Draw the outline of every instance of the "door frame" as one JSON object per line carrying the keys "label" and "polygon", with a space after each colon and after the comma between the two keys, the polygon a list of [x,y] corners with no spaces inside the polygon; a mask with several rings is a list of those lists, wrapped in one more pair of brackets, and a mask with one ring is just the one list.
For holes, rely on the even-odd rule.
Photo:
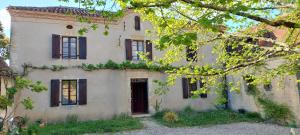
{"label": "door frame", "polygon": [[144,104],[145,110],[146,111],[141,114],[149,114],[149,79],[147,78],[130,78],[130,94],[131,92],[130,97],[130,102],[131,100],[130,104],[131,114],[135,115],[135,114],[132,109],[133,108],[132,104],[133,106],[132,101],[132,83],[139,82],[145,82],[147,86],[145,92],[146,96],[144,100],[146,103]]}

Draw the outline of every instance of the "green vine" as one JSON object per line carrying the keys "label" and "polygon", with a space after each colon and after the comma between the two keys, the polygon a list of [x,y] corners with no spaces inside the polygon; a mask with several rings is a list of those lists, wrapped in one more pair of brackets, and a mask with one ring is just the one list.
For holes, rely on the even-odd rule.
{"label": "green vine", "polygon": [[[243,76],[243,77],[246,82],[247,88],[248,86],[247,92],[248,94],[253,96],[258,104],[262,107],[265,118],[274,122],[278,124],[285,125],[294,125],[295,121],[294,120],[295,118],[293,113],[287,105],[278,103],[268,98],[258,90],[257,85],[255,81],[256,78],[252,75],[246,74],[248,75]],[[268,82],[263,82],[264,85],[271,84],[271,82],[267,81]]]}
{"label": "green vine", "polygon": [[160,72],[173,69],[176,67],[170,66],[161,66],[153,64],[149,64],[141,61],[137,63],[134,63],[130,61],[125,61],[121,63],[117,63],[111,60],[110,60],[105,63],[93,64],[88,64],[84,63],[80,65],[74,66],[69,66],[69,67],[61,65],[57,65],[45,66],[47,65],[39,66],[34,66],[30,64],[23,64],[24,72],[25,75],[27,75],[29,71],[29,69],[52,70],[50,71],[61,71],[65,69],[75,68],[79,68],[85,71],[92,71],[104,69],[120,70],[133,69],[143,69],[151,71]]}

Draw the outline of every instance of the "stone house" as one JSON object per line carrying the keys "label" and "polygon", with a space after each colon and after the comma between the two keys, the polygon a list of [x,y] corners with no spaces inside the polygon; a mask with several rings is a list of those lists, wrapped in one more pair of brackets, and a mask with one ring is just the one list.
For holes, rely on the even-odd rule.
{"label": "stone house", "polygon": [[[296,75],[290,75],[280,76],[273,79],[270,84],[262,84],[256,87],[263,95],[272,100],[278,103],[283,104],[288,106],[293,113],[296,119],[297,124],[300,125],[300,83],[297,82],[297,80],[300,80],[300,72]],[[227,80],[234,83],[240,83],[240,92],[229,92],[229,101],[230,107],[234,110],[244,109],[251,112],[263,112],[261,105],[257,102],[253,96],[247,93],[248,89],[246,82],[241,74],[237,74],[235,75],[231,75],[227,76]],[[259,25],[251,29],[252,32],[257,32],[261,30],[267,31],[263,36],[266,38],[270,38],[280,42],[284,42],[288,37],[288,30],[285,28],[277,28],[271,26]],[[277,67],[285,61],[282,59],[277,59],[273,58],[266,62],[267,68],[272,69]],[[262,40],[258,40],[258,45],[267,49],[274,45],[270,42]]]}
{"label": "stone house", "polygon": [[[115,115],[123,113],[131,115],[144,115],[155,113],[156,102],[161,100],[161,108],[177,111],[189,106],[196,110],[201,111],[216,109],[215,104],[217,96],[214,92],[202,95],[196,99],[190,98],[190,92],[202,86],[200,82],[190,84],[187,79],[177,79],[175,84],[166,95],[160,96],[153,94],[156,87],[154,80],[166,80],[167,75],[161,72],[145,70],[146,69],[126,69],[120,70],[104,69],[89,71],[84,70],[78,67],[84,63],[91,64],[105,63],[110,60],[119,63],[126,61],[132,61],[134,64],[140,60],[138,52],[148,52],[148,57],[153,58],[162,56],[163,52],[156,50],[151,43],[151,37],[145,36],[145,31],[152,28],[151,24],[140,19],[139,15],[129,10],[124,17],[118,19],[110,22],[109,34],[106,36],[102,34],[105,29],[106,20],[99,14],[90,14],[85,9],[66,7],[32,7],[10,6],[8,10],[11,16],[11,28],[10,67],[19,74],[26,74],[27,78],[36,81],[41,81],[48,87],[48,91],[39,94],[33,93],[27,90],[17,94],[16,101],[29,96],[34,100],[34,110],[26,110],[22,107],[18,107],[15,116],[26,116],[33,120],[42,119],[46,121],[59,121],[64,120],[66,116],[75,114],[82,120],[110,118]],[[265,91],[263,86],[259,86],[260,90],[269,94],[272,99],[289,105],[297,116],[297,120],[300,124],[300,104],[299,93],[295,76],[287,76],[284,80],[284,90],[279,87],[276,80],[272,80],[272,91]],[[235,82],[242,81],[241,93],[229,92],[228,98],[229,102],[228,106],[234,110],[243,109],[250,111],[256,111],[260,112],[261,108],[257,105],[252,97],[246,93],[247,88],[240,75],[235,76],[226,76],[227,80]],[[92,22],[98,24],[98,29],[90,31],[83,36],[78,34],[79,29],[87,26],[87,24],[79,22],[75,16],[82,16],[91,18]],[[198,51],[199,54],[207,54],[206,57],[198,60],[199,64],[204,63],[214,63],[216,57],[212,54],[208,54],[212,49],[211,45]],[[23,69],[28,66],[32,67],[28,71]],[[277,62],[271,61],[270,65],[276,65]],[[275,36],[279,37],[278,32],[274,32]]]}
{"label": "stone house", "polygon": [[[83,63],[92,64],[105,63],[110,60],[119,63],[126,61],[138,62],[140,59],[137,52],[148,52],[148,58],[160,57],[162,53],[154,48],[149,37],[145,36],[145,30],[152,28],[151,24],[140,19],[139,15],[129,10],[124,17],[110,22],[109,34],[106,36],[102,34],[105,28],[105,19],[98,14],[90,14],[85,9],[66,7],[31,7],[9,6],[8,10],[11,16],[11,30],[10,65],[13,70],[20,74],[25,74],[24,68],[28,66],[41,68],[31,68],[26,74],[27,78],[36,81],[41,81],[48,87],[48,91],[39,94],[33,93],[28,90],[23,91],[16,96],[16,101],[28,97],[32,97],[34,104],[34,110],[26,110],[22,107],[18,107],[15,116],[27,116],[32,120],[41,119],[48,121],[57,121],[64,120],[67,115],[77,115],[80,120],[107,118],[123,113],[131,115],[150,114],[155,112],[156,101],[161,101],[161,108],[176,110],[181,110],[187,106],[197,110],[206,110],[215,109],[215,102],[216,94],[212,93],[202,95],[197,99],[190,98],[190,91],[194,90],[200,87],[200,83],[190,83],[185,79],[177,79],[175,85],[171,87],[167,95],[158,96],[153,93],[156,86],[153,80],[165,80],[167,76],[161,72],[157,72],[140,69],[129,69],[119,70],[105,69],[90,71],[86,71],[77,67]],[[78,34],[78,30],[88,25],[77,20],[75,16],[81,16],[88,17],[99,26],[97,30],[92,30],[83,36]],[[213,62],[213,57],[208,57],[198,62]],[[49,66],[53,68],[68,67],[58,71],[48,70]],[[211,48],[204,48],[202,52],[210,52]]]}

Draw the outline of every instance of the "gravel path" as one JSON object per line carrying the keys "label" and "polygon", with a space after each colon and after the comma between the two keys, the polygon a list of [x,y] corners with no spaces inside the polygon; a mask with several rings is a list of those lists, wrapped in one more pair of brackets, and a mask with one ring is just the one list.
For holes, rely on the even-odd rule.
{"label": "gravel path", "polygon": [[[253,123],[238,123],[222,125],[211,126],[207,127],[177,128],[169,128],[158,124],[151,119],[147,118],[148,119],[142,119],[143,124],[144,122],[145,127],[144,129],[138,130],[129,131],[117,133],[115,134],[120,135],[289,135],[290,133],[290,128],[274,125],[269,124]],[[296,129],[296,135],[300,135],[300,128]]]}

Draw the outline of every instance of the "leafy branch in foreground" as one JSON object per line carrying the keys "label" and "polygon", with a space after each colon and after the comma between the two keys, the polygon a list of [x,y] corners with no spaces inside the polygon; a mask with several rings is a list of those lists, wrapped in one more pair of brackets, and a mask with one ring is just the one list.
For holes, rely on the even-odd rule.
{"label": "leafy branch in foreground", "polygon": [[8,121],[14,114],[16,108],[21,104],[25,107],[24,108],[29,110],[33,109],[33,102],[30,97],[25,98],[25,97],[20,101],[15,100],[14,98],[17,93],[23,90],[28,89],[32,91],[33,92],[39,93],[47,90],[47,89],[40,81],[34,82],[23,77],[17,76],[14,81],[14,85],[12,87],[6,88],[6,94],[0,96],[0,110],[5,112],[3,120],[4,126],[8,126]]}
{"label": "leafy branch in foreground", "polygon": [[[240,73],[245,73],[257,70],[262,71],[267,68],[269,70],[256,74],[258,77],[265,78],[270,77],[274,78],[278,76],[299,72],[299,68],[293,68],[299,66],[300,55],[299,54],[300,17],[299,0],[287,1],[282,1],[278,0],[274,1],[242,0],[200,0],[202,1],[192,0],[128,0],[124,1],[120,0],[114,0],[111,2],[116,3],[116,11],[120,13],[125,11],[129,8],[140,14],[143,20],[152,22],[153,28],[147,32],[152,37],[158,37],[153,40],[156,49],[164,52],[163,56],[155,61],[161,65],[170,65],[182,62],[186,60],[186,49],[189,48],[199,52],[206,48],[206,52],[198,54],[199,61],[205,58],[212,58],[208,63],[202,63],[193,61],[187,62],[179,68],[171,69],[166,71],[169,75],[167,82],[170,83],[174,82],[175,78],[179,78],[184,76],[198,80],[202,78],[208,84],[214,85],[225,75]],[[286,34],[286,38],[278,37],[280,40],[264,37],[261,33],[254,30],[255,29],[263,30],[270,27],[273,29],[280,29],[284,30]],[[104,9],[108,3],[104,0],[98,0],[102,3],[99,5],[94,1],[76,1],[83,7],[88,10],[95,9]],[[284,60],[276,67],[269,69],[268,64],[277,59]],[[272,43],[272,47],[263,47],[259,45],[259,41],[264,41]],[[274,14],[275,10],[279,14]]]}

